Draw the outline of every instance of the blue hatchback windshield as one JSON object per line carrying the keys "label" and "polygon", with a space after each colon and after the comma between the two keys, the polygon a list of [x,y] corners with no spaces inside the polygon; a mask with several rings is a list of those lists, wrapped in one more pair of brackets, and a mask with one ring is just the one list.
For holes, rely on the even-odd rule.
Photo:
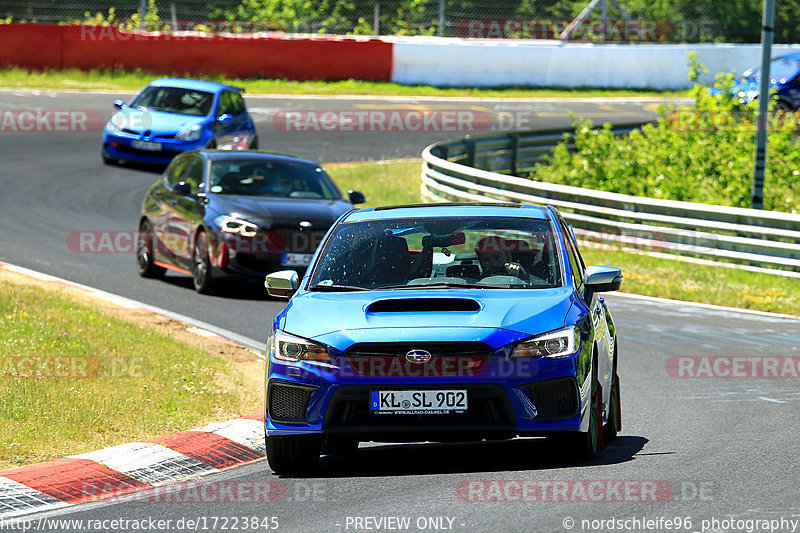
{"label": "blue hatchback windshield", "polygon": [[206,92],[182,88],[164,87],[148,87],[138,95],[131,105],[133,107],[142,108],[149,110],[195,116],[205,116],[209,114],[213,100],[213,94]]}
{"label": "blue hatchback windshield", "polygon": [[313,273],[309,287],[313,290],[404,288],[548,288],[562,285],[557,249],[551,224],[545,220],[510,218],[490,218],[459,217],[432,219],[428,218],[360,221],[341,224],[329,238]]}
{"label": "blue hatchback windshield", "polygon": [[331,200],[340,198],[338,191],[334,188],[329,177],[322,168],[308,164],[298,164],[255,159],[247,160],[237,158],[228,160],[223,159],[212,161],[209,189],[210,193],[286,198],[322,199]]}

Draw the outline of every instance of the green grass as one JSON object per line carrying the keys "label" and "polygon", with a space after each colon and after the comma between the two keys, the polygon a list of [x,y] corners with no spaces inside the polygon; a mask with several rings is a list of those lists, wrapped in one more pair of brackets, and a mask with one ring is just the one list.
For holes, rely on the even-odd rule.
{"label": "green grass", "polygon": [[[622,292],[765,311],[800,315],[800,284],[797,279],[730,268],[704,265],[674,259],[654,257],[634,252],[608,251],[582,247],[582,253],[586,263],[616,266],[622,269],[625,279],[622,286]],[[420,183],[421,161],[405,161],[367,162],[326,167],[342,189],[356,189],[365,193],[369,206],[421,202]]]}
{"label": "green grass", "polygon": [[225,419],[255,411],[253,398],[241,393],[241,383],[230,362],[212,357],[204,351],[188,347],[158,332],[107,316],[95,309],[78,304],[60,293],[0,280],[0,389],[0,469],[32,463],[140,439],[150,438],[202,425],[217,417]]}
{"label": "green grass", "polygon": [[[647,91],[641,90],[581,88],[577,89],[544,89],[517,87],[493,89],[459,88],[439,88],[428,86],[407,86],[394,83],[351,80],[333,82],[313,81],[295,81],[276,79],[250,79],[226,78],[219,76],[197,76],[192,77],[228,83],[245,88],[249,94],[348,95],[360,95],[470,97],[528,98],[533,97],[629,97],[633,96],[664,97],[688,96],[688,91]],[[136,91],[154,78],[175,76],[181,73],[170,73],[164,74],[122,70],[102,71],[80,71],[76,69],[33,71],[17,68],[0,69],[0,87],[42,89],[105,90]]]}
{"label": "green grass", "polygon": [[711,266],[667,258],[653,257],[640,253],[616,251],[599,251],[583,246],[582,253],[585,263],[607,265],[622,268],[624,277],[621,291],[636,294],[764,311],[800,315],[800,284],[796,278],[747,271],[734,268]]}
{"label": "green grass", "polygon": [[325,165],[326,170],[336,182],[340,189],[345,190],[351,189],[360,191],[365,194],[367,203],[357,207],[370,207],[384,205],[393,205],[415,203],[421,203],[420,186],[421,160],[397,160],[395,161],[372,161],[360,163],[352,163]]}

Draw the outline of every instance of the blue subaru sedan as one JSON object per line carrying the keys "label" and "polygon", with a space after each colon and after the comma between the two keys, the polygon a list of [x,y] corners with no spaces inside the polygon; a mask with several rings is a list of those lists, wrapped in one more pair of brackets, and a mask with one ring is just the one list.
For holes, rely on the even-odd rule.
{"label": "blue subaru sedan", "polygon": [[258,138],[253,121],[247,111],[242,95],[243,89],[214,82],[175,78],[154,80],[132,98],[127,104],[120,100],[113,102],[117,111],[106,124],[102,141],[101,154],[106,165],[127,162],[161,165],[166,165],[177,155],[187,151],[208,148],[231,149],[258,149]]}
{"label": "blue subaru sedan", "polygon": [[584,265],[570,227],[553,207],[504,204],[429,204],[356,210],[344,215],[330,228],[301,282],[293,270],[268,275],[265,284],[271,295],[292,297],[284,310],[275,319],[267,350],[266,438],[268,463],[277,474],[313,470],[321,454],[355,453],[359,442],[466,441],[546,436],[575,460],[588,460],[621,430],[620,386],[617,374],[618,350],[615,324],[600,293],[619,289],[623,276],[618,268]]}
{"label": "blue subaru sedan", "polygon": [[[793,53],[773,58],[770,64],[770,89],[775,91],[774,98],[776,111],[793,112],[800,109],[800,53]],[[731,92],[741,104],[746,104],[758,98],[760,87],[761,71],[760,64],[747,70],[738,78],[730,89]],[[711,94],[719,93],[721,89],[713,86],[710,90]]]}

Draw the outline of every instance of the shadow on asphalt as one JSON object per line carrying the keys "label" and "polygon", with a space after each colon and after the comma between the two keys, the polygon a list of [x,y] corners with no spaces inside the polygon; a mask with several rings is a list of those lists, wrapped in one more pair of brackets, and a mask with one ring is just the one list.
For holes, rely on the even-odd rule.
{"label": "shadow on asphalt", "polygon": [[155,174],[160,174],[165,170],[167,165],[148,164],[133,162],[127,162],[123,163],[118,163],[106,164],[104,165],[110,168],[143,172]]}
{"label": "shadow on asphalt", "polygon": [[633,460],[635,456],[649,440],[640,436],[619,436],[614,442],[610,443],[591,461],[581,462],[572,462],[544,439],[538,438],[517,439],[506,441],[459,443],[393,444],[366,447],[362,445],[355,454],[348,456],[321,456],[319,469],[312,475],[302,477],[330,478],[415,475],[428,474],[496,472],[528,470],[546,470],[618,464]]}
{"label": "shadow on asphalt", "polygon": [[[284,299],[270,297],[267,293],[265,288],[261,284],[254,282],[246,282],[233,279],[219,280],[218,286],[213,294],[204,296],[198,295],[204,297],[217,297],[235,300],[261,301],[278,302],[284,302],[288,301]],[[171,285],[177,287],[183,288],[194,293],[192,278],[187,275],[173,274],[170,272],[160,281]]]}

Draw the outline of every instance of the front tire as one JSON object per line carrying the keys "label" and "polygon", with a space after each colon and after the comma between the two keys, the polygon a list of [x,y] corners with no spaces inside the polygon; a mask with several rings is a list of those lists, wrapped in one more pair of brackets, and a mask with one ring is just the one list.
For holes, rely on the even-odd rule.
{"label": "front tire", "polygon": [[621,429],[621,415],[620,392],[619,378],[615,371],[613,378],[611,392],[609,400],[609,404],[608,421],[603,428],[604,436],[604,442],[613,442],[617,437],[618,433]]}
{"label": "front tire", "polygon": [[166,269],[155,264],[155,247],[156,238],[151,223],[145,220],[140,224],[136,257],[137,261],[137,272],[141,277],[157,279],[163,278]]}
{"label": "front tire", "polygon": [[266,454],[269,466],[277,474],[305,473],[313,470],[318,464],[321,448],[321,440],[313,437],[294,436],[274,437],[266,436]]}
{"label": "front tire", "polygon": [[792,108],[790,104],[784,100],[781,99],[776,102],[775,108],[775,112],[782,113],[792,113]]}
{"label": "front tire", "polygon": [[597,379],[597,370],[595,361],[591,378],[590,401],[588,407],[589,427],[587,432],[580,432],[558,433],[553,436],[554,443],[561,452],[570,460],[581,462],[591,460],[603,446],[602,417],[602,388]]}
{"label": "front tire", "polygon": [[206,232],[200,232],[195,239],[192,275],[193,285],[196,291],[201,294],[208,294],[212,293],[215,287],[215,281],[212,276],[212,268],[209,253],[210,244]]}

